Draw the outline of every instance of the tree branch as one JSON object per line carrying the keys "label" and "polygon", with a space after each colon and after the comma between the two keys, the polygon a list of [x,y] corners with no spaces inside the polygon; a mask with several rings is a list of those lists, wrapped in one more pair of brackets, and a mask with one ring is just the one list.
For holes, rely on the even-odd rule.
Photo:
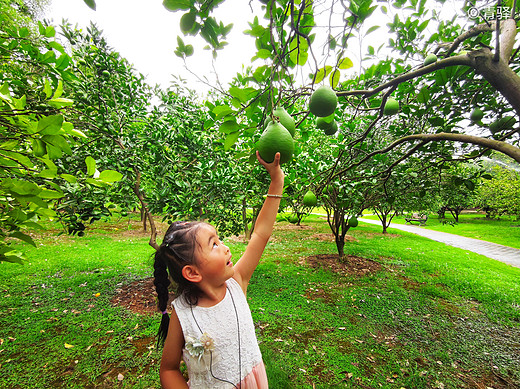
{"label": "tree branch", "polygon": [[454,52],[462,42],[472,37],[477,36],[484,32],[492,32],[495,28],[495,22],[488,24],[480,24],[472,28],[459,36],[455,39],[445,55],[448,56]]}
{"label": "tree branch", "polygon": [[462,54],[455,56],[446,58],[429,65],[421,67],[416,70],[408,72],[396,77],[388,82],[384,83],[373,89],[367,90],[362,90],[340,91],[336,93],[338,97],[354,96],[355,95],[362,96],[366,98],[374,95],[390,87],[395,86],[411,79],[419,77],[433,72],[437,70],[452,66],[461,65],[472,67],[474,66],[470,58],[467,54]]}

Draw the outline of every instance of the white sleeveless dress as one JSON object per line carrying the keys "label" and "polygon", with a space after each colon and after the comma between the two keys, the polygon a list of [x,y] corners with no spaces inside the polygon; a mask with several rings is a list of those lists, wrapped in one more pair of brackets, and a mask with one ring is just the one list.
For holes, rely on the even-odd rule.
{"label": "white sleeveless dress", "polygon": [[236,387],[242,389],[268,388],[267,378],[256,336],[250,309],[245,296],[238,282],[231,278],[226,282],[227,286],[226,294],[223,300],[211,307],[189,306],[183,297],[176,298],[172,304],[180,321],[185,341],[185,346],[183,350],[183,359],[187,365],[189,380],[188,384],[190,388],[196,388],[227,389]]}

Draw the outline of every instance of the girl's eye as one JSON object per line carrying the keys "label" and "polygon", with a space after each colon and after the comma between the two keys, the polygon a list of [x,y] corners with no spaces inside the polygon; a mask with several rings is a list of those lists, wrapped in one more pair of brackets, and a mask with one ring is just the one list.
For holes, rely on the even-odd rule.
{"label": "girl's eye", "polygon": [[213,248],[218,247],[218,245],[215,241],[213,244]]}

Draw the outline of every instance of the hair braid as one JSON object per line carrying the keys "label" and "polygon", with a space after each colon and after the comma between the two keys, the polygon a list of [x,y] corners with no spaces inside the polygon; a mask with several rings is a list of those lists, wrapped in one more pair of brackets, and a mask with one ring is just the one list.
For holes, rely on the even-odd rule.
{"label": "hair braid", "polygon": [[159,310],[162,314],[161,323],[158,332],[158,345],[163,345],[168,331],[169,323],[169,315],[166,313],[169,296],[168,288],[170,284],[167,267],[160,252],[162,247],[156,252],[154,263],[154,283],[158,297],[158,301],[157,305]]}

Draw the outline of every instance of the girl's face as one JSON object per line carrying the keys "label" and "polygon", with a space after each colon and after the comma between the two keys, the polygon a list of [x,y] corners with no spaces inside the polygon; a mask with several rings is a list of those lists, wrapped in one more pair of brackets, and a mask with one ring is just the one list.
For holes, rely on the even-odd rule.
{"label": "girl's face", "polygon": [[210,225],[203,225],[198,229],[197,234],[198,249],[196,257],[197,259],[197,267],[201,273],[204,280],[218,284],[230,279],[234,274],[233,264],[231,260],[232,255],[228,247],[221,242],[214,227]]}

